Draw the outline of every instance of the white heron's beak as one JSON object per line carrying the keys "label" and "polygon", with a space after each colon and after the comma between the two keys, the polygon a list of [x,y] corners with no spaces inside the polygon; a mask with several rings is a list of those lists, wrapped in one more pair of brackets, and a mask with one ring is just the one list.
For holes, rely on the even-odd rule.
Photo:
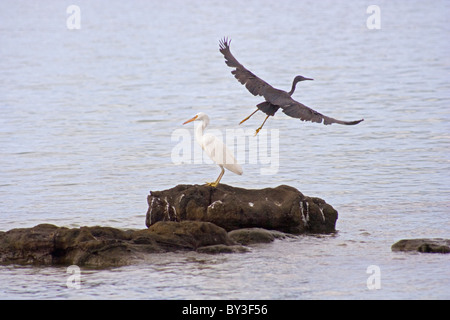
{"label": "white heron's beak", "polygon": [[183,125],[196,120],[198,117],[198,115],[195,116],[189,120],[187,120],[187,121],[183,123]]}

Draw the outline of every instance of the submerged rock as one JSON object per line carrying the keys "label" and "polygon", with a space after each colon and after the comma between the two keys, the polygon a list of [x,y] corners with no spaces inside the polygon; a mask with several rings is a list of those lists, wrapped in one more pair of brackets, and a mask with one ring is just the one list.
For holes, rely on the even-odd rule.
{"label": "submerged rock", "polygon": [[433,239],[404,239],[399,241],[392,245],[391,250],[394,251],[413,251],[427,253],[450,253],[450,239],[435,238]]}
{"label": "submerged rock", "polygon": [[230,245],[232,246],[224,245],[210,245],[212,246],[207,246],[201,247],[196,250],[199,253],[213,254],[228,253],[244,253],[250,251],[249,249],[243,246],[239,245]]}
{"label": "submerged rock", "polygon": [[220,183],[217,188],[204,185],[180,185],[164,191],[151,191],[147,199],[149,205],[146,217],[147,228],[160,221],[201,221],[214,223],[228,231],[244,228],[262,228],[296,234],[308,232],[315,233],[330,233],[335,231],[335,226],[338,215],[337,211],[323,200],[319,198],[307,197],[293,187],[282,185],[275,188],[255,189],[246,189],[233,187]]}

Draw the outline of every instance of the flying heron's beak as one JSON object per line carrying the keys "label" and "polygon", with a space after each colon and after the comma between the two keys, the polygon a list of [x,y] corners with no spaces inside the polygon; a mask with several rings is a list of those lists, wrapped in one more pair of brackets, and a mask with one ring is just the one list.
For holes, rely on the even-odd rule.
{"label": "flying heron's beak", "polygon": [[309,78],[304,78],[304,80],[313,80],[315,79]]}
{"label": "flying heron's beak", "polygon": [[198,115],[195,116],[189,120],[187,120],[187,121],[183,123],[183,125],[196,120],[198,117]]}

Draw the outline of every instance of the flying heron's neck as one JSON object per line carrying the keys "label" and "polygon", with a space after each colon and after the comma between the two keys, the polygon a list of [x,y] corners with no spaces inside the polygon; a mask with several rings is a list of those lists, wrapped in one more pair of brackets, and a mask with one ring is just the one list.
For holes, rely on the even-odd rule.
{"label": "flying heron's neck", "polygon": [[295,78],[293,81],[291,90],[287,93],[290,95],[291,97],[294,92],[296,88],[296,86],[298,82],[298,80],[297,82]]}

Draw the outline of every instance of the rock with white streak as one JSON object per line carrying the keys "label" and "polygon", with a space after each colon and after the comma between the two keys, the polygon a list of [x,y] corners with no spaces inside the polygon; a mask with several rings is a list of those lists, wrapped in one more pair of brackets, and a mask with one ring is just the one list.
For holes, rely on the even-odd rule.
{"label": "rock with white streak", "polygon": [[215,188],[205,185],[178,185],[171,189],[160,191],[151,191],[147,199],[148,203],[148,209],[146,217],[146,225],[149,227],[159,221],[184,221],[188,220],[208,222],[214,223],[228,231],[245,228],[261,228],[295,234],[310,233],[330,233],[335,232],[335,226],[338,216],[337,211],[323,200],[319,198],[305,196],[301,192],[294,188],[286,185],[282,185],[275,188],[253,189],[247,189],[234,187],[224,184],[220,184]]}

